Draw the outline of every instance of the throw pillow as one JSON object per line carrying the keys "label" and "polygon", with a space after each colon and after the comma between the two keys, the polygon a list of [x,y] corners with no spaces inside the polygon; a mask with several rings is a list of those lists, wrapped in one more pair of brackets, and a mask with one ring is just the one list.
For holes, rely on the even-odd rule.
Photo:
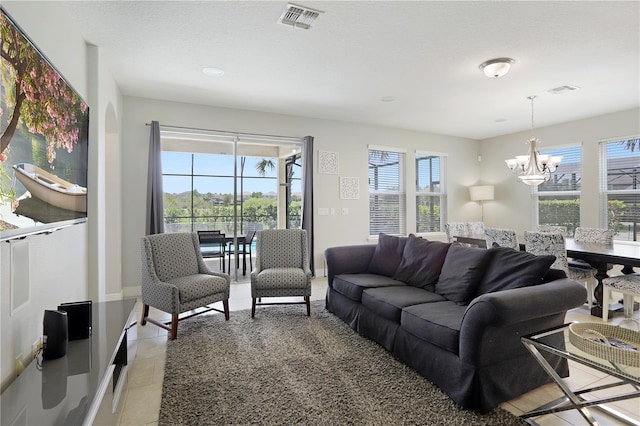
{"label": "throw pillow", "polygon": [[392,278],[406,283],[412,286],[427,289],[425,290],[434,291],[436,281],[437,283],[448,250],[451,244],[437,241],[430,241],[410,234],[405,245],[401,262]]}
{"label": "throw pillow", "polygon": [[444,262],[438,281],[435,286],[435,292],[449,300],[457,303],[464,306],[470,302],[479,284],[488,261],[490,252],[483,248],[476,248],[463,246],[457,243],[453,243],[449,249]]}
{"label": "throw pillow", "polygon": [[405,237],[399,237],[380,233],[377,245],[369,265],[368,271],[371,273],[392,277],[401,261],[407,238]]}
{"label": "throw pillow", "polygon": [[551,255],[536,255],[506,247],[493,247],[488,250],[489,262],[476,292],[475,296],[491,292],[540,284],[548,271],[555,260],[555,256]]}

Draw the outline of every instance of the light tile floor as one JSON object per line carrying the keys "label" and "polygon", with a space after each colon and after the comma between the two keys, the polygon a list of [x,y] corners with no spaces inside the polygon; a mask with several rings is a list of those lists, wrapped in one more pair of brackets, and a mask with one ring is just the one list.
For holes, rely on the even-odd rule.
{"label": "light tile floor", "polygon": [[[167,332],[151,324],[141,327],[138,323],[129,337],[136,340],[137,346],[135,357],[130,367],[128,385],[124,395],[118,424],[130,426],[139,425],[158,425],[167,338]],[[561,392],[555,384],[547,384],[500,406],[517,415],[542,405],[560,396]],[[605,374],[581,365],[570,362],[571,376],[567,381],[572,389],[585,387],[605,383],[610,380]],[[247,278],[239,274],[240,279],[244,278],[243,282],[231,283],[230,311],[251,309],[250,285]],[[582,425],[587,423],[576,411],[571,411],[545,416],[535,420],[541,425]],[[640,403],[637,398],[612,404],[615,408],[633,419],[640,424]],[[585,307],[571,310],[567,315],[566,321],[598,322],[598,319],[589,315]],[[311,300],[324,300],[326,289],[326,278],[320,276],[313,281]],[[591,410],[595,418],[603,425],[618,425],[624,423],[598,410]],[[618,324],[623,318],[618,313],[610,323]],[[164,313],[152,309],[151,313],[161,318]],[[137,303],[138,319],[140,318],[142,305]],[[640,314],[637,310],[634,314],[634,319],[640,319]]]}

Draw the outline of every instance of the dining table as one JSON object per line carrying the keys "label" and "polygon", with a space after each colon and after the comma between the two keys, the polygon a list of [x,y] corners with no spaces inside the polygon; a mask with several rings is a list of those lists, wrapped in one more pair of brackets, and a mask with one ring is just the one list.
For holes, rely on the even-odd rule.
{"label": "dining table", "polygon": [[[629,274],[634,272],[633,267],[640,267],[640,244],[635,243],[617,242],[610,244],[588,243],[575,241],[573,238],[565,238],[565,244],[568,258],[579,259],[584,261],[598,271],[594,276],[597,281],[597,285],[594,291],[594,296],[596,301],[595,305],[591,307],[590,312],[592,316],[602,317],[603,287],[602,280],[608,277],[607,271],[609,264],[619,265],[623,266],[622,270],[623,274]],[[459,242],[479,247],[486,248],[486,241],[484,235],[479,234],[477,235],[457,235],[453,237]],[[621,303],[614,303],[608,307],[610,315],[622,309]],[[520,250],[526,250],[524,244],[520,243]],[[523,237],[518,239],[523,242]]]}

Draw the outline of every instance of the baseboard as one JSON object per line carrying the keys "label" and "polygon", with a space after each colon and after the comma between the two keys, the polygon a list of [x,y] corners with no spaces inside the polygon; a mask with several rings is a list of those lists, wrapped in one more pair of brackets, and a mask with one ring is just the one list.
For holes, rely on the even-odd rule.
{"label": "baseboard", "polygon": [[106,294],[105,297],[105,301],[115,301],[122,300],[123,298],[123,292],[121,291],[117,293]]}

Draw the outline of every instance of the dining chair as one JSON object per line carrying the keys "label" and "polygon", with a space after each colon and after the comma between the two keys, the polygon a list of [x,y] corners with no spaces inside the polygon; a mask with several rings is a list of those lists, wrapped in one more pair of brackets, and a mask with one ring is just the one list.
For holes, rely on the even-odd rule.
{"label": "dining chair", "polygon": [[484,231],[485,227],[483,222],[479,221],[481,222],[466,222],[468,234],[471,235],[484,235]]}
{"label": "dining chair", "polygon": [[527,252],[537,255],[545,255],[549,254],[553,255],[557,258],[551,266],[551,268],[562,270],[566,273],[568,272],[568,263],[566,251],[565,238],[562,233],[555,233],[539,232],[525,231],[524,236],[525,244],[525,248]]}
{"label": "dining chair", "polygon": [[208,230],[204,231],[197,231],[200,248],[203,258],[216,258],[220,259],[220,268],[222,272],[226,272],[224,259],[226,254],[226,244],[227,246],[226,236],[218,230]]}
{"label": "dining chair", "polygon": [[578,242],[603,244],[612,245],[615,233],[614,230],[598,228],[577,227],[575,231],[574,239]]}
{"label": "dining chair", "polygon": [[[251,317],[254,319],[256,306],[263,305],[290,304],[306,304],[307,316],[310,316],[310,302],[312,273],[310,269],[306,230],[300,229],[270,229],[257,231],[256,236],[257,240],[256,253],[256,267],[251,273],[251,286],[252,308]],[[288,297],[291,296],[303,296],[304,302],[284,302],[262,303],[261,299],[265,297]],[[260,297],[260,303],[256,302]]]}
{"label": "dining chair", "polygon": [[[141,294],[143,309],[141,321],[142,326],[150,322],[170,332],[170,339],[177,339],[178,321],[213,310],[224,313],[225,319],[229,320],[229,311],[230,275],[209,270],[201,256],[199,236],[195,233],[167,233],[144,236],[141,240],[141,273],[142,277]],[[164,322],[149,317],[149,307],[171,314],[171,322]],[[223,302],[223,310],[208,306],[219,301]],[[195,311],[185,316],[179,316],[188,311]]]}
{"label": "dining chair", "polygon": [[[594,268],[585,261],[578,259],[573,259],[569,261],[569,269],[567,274],[570,279],[584,283],[587,289],[588,297],[587,302],[590,309],[593,305],[594,297],[594,292],[597,282],[593,279],[598,270]],[[613,244],[614,231],[612,230],[598,228],[578,227],[575,229],[574,240],[581,243]]]}
{"label": "dining chair", "polygon": [[256,232],[257,231],[249,231],[244,238],[244,241],[238,241],[238,250],[237,254],[233,241],[229,244],[227,248],[228,262],[228,269],[230,273],[232,271],[231,266],[231,259],[232,255],[236,255],[236,268],[238,264],[238,260],[241,254],[243,257],[243,274],[246,273],[246,256],[249,255],[249,264],[250,266],[249,271],[253,270],[252,261],[252,245]]}
{"label": "dining chair", "polygon": [[565,238],[568,236],[568,231],[567,226],[555,225],[541,224],[536,226],[536,228],[538,232],[554,233],[558,233],[562,234]]}
{"label": "dining chair", "polygon": [[640,297],[640,273],[633,273],[631,274],[614,276],[603,279],[603,302],[602,317],[603,321],[608,321],[608,309],[604,309],[604,307],[608,307],[611,296],[611,292],[614,291],[623,294],[623,309],[626,317],[631,317],[633,313],[634,303],[634,297]]}
{"label": "dining chair", "polygon": [[466,222],[452,222],[445,224],[445,231],[447,239],[449,243],[456,241],[455,236],[460,235],[464,236],[468,235],[468,228]]}
{"label": "dining chair", "polygon": [[505,247],[509,247],[519,251],[519,246],[516,234],[514,230],[510,229],[489,228],[485,228],[485,233],[486,247],[491,248],[495,242],[498,246]]}

